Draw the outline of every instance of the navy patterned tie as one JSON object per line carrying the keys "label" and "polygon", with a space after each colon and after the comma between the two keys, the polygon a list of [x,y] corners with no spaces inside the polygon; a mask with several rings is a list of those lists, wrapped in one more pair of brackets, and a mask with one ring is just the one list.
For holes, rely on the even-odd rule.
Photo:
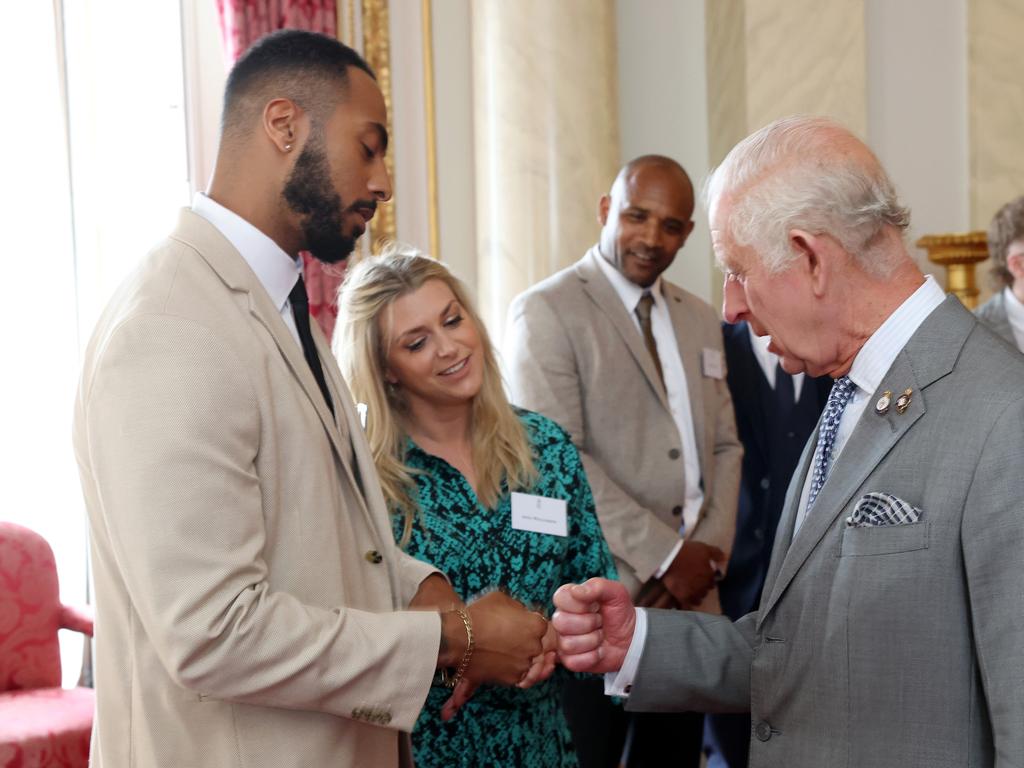
{"label": "navy patterned tie", "polygon": [[840,421],[844,410],[855,392],[857,387],[847,375],[835,380],[829,396],[824,411],[815,451],[811,486],[808,494],[807,511],[809,511],[829,475],[833,449]]}

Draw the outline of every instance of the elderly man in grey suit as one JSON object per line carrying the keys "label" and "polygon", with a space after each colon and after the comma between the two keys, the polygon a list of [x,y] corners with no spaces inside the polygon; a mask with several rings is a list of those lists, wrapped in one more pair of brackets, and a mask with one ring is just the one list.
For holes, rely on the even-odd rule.
{"label": "elderly man in grey suit", "polygon": [[635,610],[621,585],[598,580],[559,589],[555,621],[563,662],[571,669],[605,672],[609,691],[628,692],[630,710],[752,711],[751,764],[754,768],[1024,766],[1024,360],[917,269],[902,240],[909,219],[883,169],[868,148],[845,129],[825,119],[802,117],[775,122],[738,144],[710,178],[707,197],[715,253],[726,274],[724,309],[727,320],[746,319],[759,335],[769,335],[786,371],[830,375],[836,380],[818,428],[810,439],[788,492],[759,609],[737,621],[702,614]]}
{"label": "elderly man in grey suit", "polygon": [[976,315],[997,333],[1020,350],[1024,352],[1024,195],[1005,204],[994,216],[988,230],[988,250],[993,263],[992,273],[1001,290],[975,311]]}
{"label": "elderly man in grey suit", "polygon": [[[720,614],[714,576],[727,560],[734,532],[742,451],[736,435],[718,317],[705,302],[662,277],[693,228],[694,193],[688,175],[675,161],[663,156],[644,156],[627,163],[599,203],[600,239],[579,261],[520,295],[510,307],[506,352],[513,402],[548,415],[568,430],[580,451],[595,498],[596,508],[621,578],[633,598],[642,604],[682,605]],[[626,724],[620,709],[609,709],[599,681],[584,681],[568,687],[567,710],[583,766],[617,764]],[[660,765],[668,749],[680,766],[699,762],[701,716],[647,716],[634,722],[629,766]]]}

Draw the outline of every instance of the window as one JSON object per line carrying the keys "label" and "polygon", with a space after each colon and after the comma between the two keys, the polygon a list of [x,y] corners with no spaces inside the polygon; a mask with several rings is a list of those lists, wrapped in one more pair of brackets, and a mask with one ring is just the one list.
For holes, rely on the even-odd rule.
{"label": "window", "polygon": [[[97,318],[113,290],[175,220],[176,210],[190,201],[183,68],[180,0],[156,0],[144,3],[113,0],[20,3],[0,64],[6,73],[5,86],[3,215],[6,250],[2,328],[6,375],[0,378],[2,518],[34,528],[51,542],[58,563],[62,600],[81,605],[87,598],[87,524],[71,442],[71,424],[81,356]],[[81,643],[77,636],[61,637],[65,685],[74,684],[80,671]]]}

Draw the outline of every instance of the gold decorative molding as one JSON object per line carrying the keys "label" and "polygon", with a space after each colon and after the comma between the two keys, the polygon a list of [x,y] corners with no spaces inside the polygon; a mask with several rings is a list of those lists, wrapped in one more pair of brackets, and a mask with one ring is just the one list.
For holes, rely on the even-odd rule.
{"label": "gold decorative molding", "polygon": [[438,220],[436,140],[432,31],[432,13],[431,0],[421,0],[424,104],[426,132],[427,187],[428,221],[430,254],[437,259],[441,259]]}
{"label": "gold decorative molding", "polygon": [[[363,56],[375,73],[385,101],[389,137],[394,137],[392,122],[392,100],[388,0],[362,0],[361,15],[363,38]],[[396,222],[394,195],[391,201],[379,207],[377,214],[370,223],[371,251],[379,251],[384,242],[396,240]],[[394,151],[385,155],[385,164],[392,181],[393,196],[397,187],[394,171]]]}
{"label": "gold decorative molding", "polygon": [[947,275],[946,289],[955,294],[968,309],[975,309],[978,303],[979,290],[976,285],[975,274],[976,264],[988,259],[987,240],[985,231],[973,231],[966,233],[955,233],[924,236],[917,240],[916,246],[925,250],[930,261],[946,268]]}

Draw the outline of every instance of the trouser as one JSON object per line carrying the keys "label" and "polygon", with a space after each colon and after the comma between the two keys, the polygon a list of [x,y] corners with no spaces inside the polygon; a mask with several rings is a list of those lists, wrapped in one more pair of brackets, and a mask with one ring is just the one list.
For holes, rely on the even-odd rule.
{"label": "trouser", "polygon": [[604,694],[603,676],[585,678],[574,678],[566,682],[563,691],[563,707],[573,738],[581,768],[616,768],[623,765],[627,768],[699,768],[703,736],[703,715],[698,713],[626,713],[623,706]]}

